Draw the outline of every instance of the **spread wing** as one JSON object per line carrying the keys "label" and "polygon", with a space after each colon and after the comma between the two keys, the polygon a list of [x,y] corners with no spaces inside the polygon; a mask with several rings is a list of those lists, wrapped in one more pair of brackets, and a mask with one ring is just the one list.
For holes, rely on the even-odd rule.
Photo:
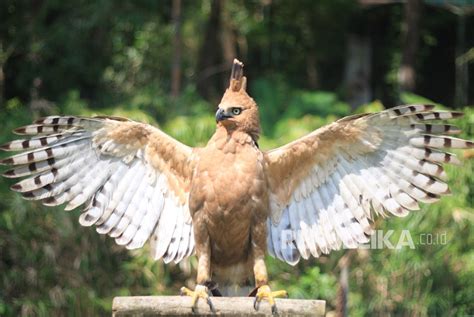
{"label": "spread wing", "polygon": [[66,204],[65,210],[70,210],[84,204],[84,211],[78,220],[82,226],[96,226],[97,232],[114,237],[117,244],[125,246],[129,249],[141,248],[150,237],[153,257],[177,262],[194,252],[194,235],[188,207],[188,194],[193,162],[193,150],[170,137],[158,129],[149,125],[114,117],[96,117],[92,118],[52,116],[40,119],[33,124],[15,130],[16,134],[26,135],[26,139],[13,141],[1,146],[3,150],[23,152],[3,159],[0,163],[14,166],[2,175],[12,178],[27,177],[10,188],[21,193],[24,198],[32,200],[41,200],[44,205],[51,206]]}
{"label": "spread wing", "polygon": [[354,248],[359,244],[367,242],[372,229],[369,223],[375,214],[384,216],[393,215],[403,217],[410,211],[419,209],[419,202],[434,203],[443,195],[449,194],[449,190],[441,163],[460,163],[454,154],[447,153],[442,149],[453,148],[472,148],[474,143],[445,135],[460,133],[456,127],[439,122],[430,123],[429,121],[455,118],[463,114],[457,112],[433,111],[433,106],[423,105],[411,105],[394,108],[377,113],[351,116],[337,121],[291,143],[266,153],[267,172],[270,189],[271,214],[268,223],[268,248],[270,254],[291,264],[296,264],[301,256],[306,259],[311,255],[315,257],[343,247]]}

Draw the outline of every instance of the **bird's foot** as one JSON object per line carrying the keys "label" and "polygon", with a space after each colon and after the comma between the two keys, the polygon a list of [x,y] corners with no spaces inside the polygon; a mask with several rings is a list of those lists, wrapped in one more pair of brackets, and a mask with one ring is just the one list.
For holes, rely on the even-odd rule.
{"label": "bird's foot", "polygon": [[272,314],[275,315],[277,314],[277,309],[276,304],[274,298],[288,297],[288,295],[287,291],[283,290],[275,291],[272,292],[269,286],[267,285],[263,285],[258,288],[257,291],[254,302],[254,309],[258,311],[260,302],[264,299],[268,301],[271,306]]}
{"label": "bird's foot", "polygon": [[185,287],[181,287],[180,294],[183,296],[190,296],[192,299],[192,311],[193,313],[197,313],[197,303],[199,299],[200,298],[205,299],[212,313],[215,314],[216,312],[213,304],[210,298],[210,292],[208,288],[204,285],[197,285],[194,291],[191,290]]}

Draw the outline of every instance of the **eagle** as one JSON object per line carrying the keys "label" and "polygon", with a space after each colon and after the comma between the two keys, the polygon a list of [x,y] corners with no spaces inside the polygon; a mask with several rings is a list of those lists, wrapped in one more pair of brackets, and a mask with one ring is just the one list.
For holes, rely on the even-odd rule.
{"label": "eagle", "polygon": [[29,200],[38,200],[47,206],[65,205],[66,211],[83,206],[79,221],[82,226],[95,226],[97,232],[114,238],[116,243],[130,249],[141,248],[149,240],[152,258],[177,263],[195,253],[198,260],[196,286],[193,291],[183,286],[181,293],[191,297],[193,312],[199,299],[206,300],[211,310],[215,311],[210,296],[221,294],[220,290],[252,282],[255,310],[263,299],[269,302],[273,313],[277,312],[274,298],[287,296],[287,291],[272,291],[268,285],[269,280],[265,263],[266,253],[293,266],[302,258],[317,257],[342,248],[354,248],[367,242],[374,229],[371,224],[375,216],[406,216],[410,211],[419,209],[419,203],[433,203],[450,193],[442,163],[460,163],[455,155],[445,151],[451,148],[473,148],[473,142],[450,136],[461,132],[457,127],[445,124],[444,120],[460,117],[460,112],[434,110],[434,106],[421,104],[400,106],[375,113],[356,114],[334,122],[279,148],[263,152],[259,147],[260,124],[258,106],[246,91],[247,82],[241,61],[234,60],[229,84],[215,114],[216,129],[206,146],[193,148],[179,142],[156,127],[124,118],[107,116],[86,117],[70,116],[49,116],[37,120],[32,124],[15,129],[15,133],[27,137],[1,145],[1,150],[21,152],[0,160],[1,164],[11,166],[2,176],[10,178],[25,177],[10,188]]}

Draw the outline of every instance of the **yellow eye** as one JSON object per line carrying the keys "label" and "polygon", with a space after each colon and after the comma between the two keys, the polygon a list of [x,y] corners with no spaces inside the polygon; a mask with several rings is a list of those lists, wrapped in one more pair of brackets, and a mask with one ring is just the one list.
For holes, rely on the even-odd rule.
{"label": "yellow eye", "polygon": [[241,112],[242,111],[241,108],[232,108],[232,114],[235,115],[239,115]]}

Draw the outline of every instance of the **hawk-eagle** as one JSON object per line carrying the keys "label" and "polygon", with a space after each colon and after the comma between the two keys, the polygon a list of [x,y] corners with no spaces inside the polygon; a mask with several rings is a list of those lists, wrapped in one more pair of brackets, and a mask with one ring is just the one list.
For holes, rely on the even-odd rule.
{"label": "hawk-eagle", "polygon": [[181,292],[192,297],[193,308],[199,298],[205,299],[213,310],[209,294],[227,286],[254,280],[255,308],[262,299],[267,299],[276,313],[274,297],[287,295],[285,291],[271,292],[264,258],[267,253],[294,266],[302,258],[316,257],[344,247],[353,248],[367,241],[373,230],[370,223],[373,214],[403,216],[419,208],[418,202],[433,203],[449,192],[442,163],[460,163],[455,155],[445,152],[446,148],[472,148],[474,143],[450,136],[460,132],[457,128],[439,121],[460,116],[459,112],[435,111],[431,105],[406,105],[374,113],[359,114],[343,118],[282,147],[264,152],[257,146],[260,130],[258,105],[246,92],[246,79],[243,75],[243,64],[235,59],[229,85],[216,111],[217,130],[204,148],[191,148],[179,142],[153,126],[117,117],[99,117],[51,116],[39,119],[33,124],[16,129],[15,133],[28,137],[1,145],[2,150],[22,152],[1,160],[2,164],[13,165],[3,176],[12,178],[27,177],[10,187],[27,199],[39,200],[46,206],[65,205],[66,211],[84,205],[79,221],[82,226],[96,226],[97,233],[110,235],[118,244],[130,249],[141,248],[149,239],[153,258],[177,262],[196,253],[198,260],[196,287],[194,291],[183,287]]}

